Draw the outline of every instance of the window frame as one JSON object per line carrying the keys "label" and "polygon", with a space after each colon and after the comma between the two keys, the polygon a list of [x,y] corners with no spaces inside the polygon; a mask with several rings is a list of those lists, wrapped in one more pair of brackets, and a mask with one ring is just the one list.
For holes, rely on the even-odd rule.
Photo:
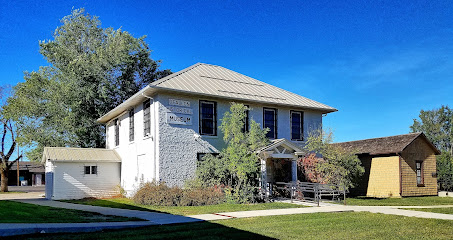
{"label": "window frame", "polygon": [[[213,136],[217,136],[217,102],[213,101],[204,100],[200,100],[199,103],[199,133],[200,135]],[[202,104],[211,104],[213,107],[213,120],[212,118],[213,124],[213,132],[211,133],[207,133],[203,132],[203,119],[205,118],[202,118],[203,113],[202,112]]]}
{"label": "window frame", "polygon": [[[290,128],[291,140],[294,141],[304,141],[304,127],[303,129],[304,121],[304,112],[302,111],[290,110]],[[300,116],[300,137],[299,139],[293,138],[293,113],[301,115]]]}
{"label": "window frame", "polygon": [[98,175],[98,166],[96,165],[84,165],[84,175]]}
{"label": "window frame", "polygon": [[267,135],[271,132],[270,130],[266,136],[270,139],[277,139],[278,133],[278,126],[277,128],[278,120],[278,110],[275,108],[271,108],[263,107],[263,128],[267,128],[266,124],[266,120],[265,115],[266,117],[266,111],[273,111],[274,113],[274,131],[274,135],[275,136],[271,137]]}
{"label": "window frame", "polygon": [[144,137],[147,137],[151,135],[151,101],[152,100],[148,99],[147,100],[143,102],[143,123]]}
{"label": "window frame", "polygon": [[135,115],[134,109],[130,109],[132,110],[129,110],[129,142],[133,142],[135,138],[135,132],[134,130],[135,126],[135,122],[134,124],[135,119],[134,115]]}
{"label": "window frame", "polygon": [[119,134],[120,130],[119,132],[120,122],[118,118],[114,120],[114,143],[115,147],[120,145],[120,141],[119,137],[120,138]]}
{"label": "window frame", "polygon": [[[416,159],[415,164],[416,182],[418,187],[424,187],[424,166],[423,161],[419,160],[417,160]],[[418,176],[418,170],[420,170],[420,176]],[[420,164],[420,168],[418,168],[417,164]],[[420,182],[419,180],[420,177]]]}

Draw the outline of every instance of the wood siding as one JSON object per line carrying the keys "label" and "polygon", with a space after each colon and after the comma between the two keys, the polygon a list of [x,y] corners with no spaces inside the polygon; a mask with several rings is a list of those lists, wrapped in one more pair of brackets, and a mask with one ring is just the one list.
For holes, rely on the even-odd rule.
{"label": "wood siding", "polygon": [[[70,163],[62,162],[54,162],[53,165],[54,174],[53,195],[52,199],[56,200],[63,199],[78,199],[90,197],[94,197],[98,198],[105,197],[109,197],[118,194],[117,187],[120,183],[120,163],[113,163],[109,162],[105,163],[100,162],[94,163],[68,162]],[[84,166],[97,166],[97,174],[84,174]]]}
{"label": "wood siding", "polygon": [[[435,175],[432,174],[436,172],[436,157],[434,151],[425,140],[421,138],[416,138],[401,154],[401,160],[402,196],[416,196],[433,195],[437,195],[437,179]],[[423,161],[423,172],[424,186],[417,186],[416,176],[415,161]]]}

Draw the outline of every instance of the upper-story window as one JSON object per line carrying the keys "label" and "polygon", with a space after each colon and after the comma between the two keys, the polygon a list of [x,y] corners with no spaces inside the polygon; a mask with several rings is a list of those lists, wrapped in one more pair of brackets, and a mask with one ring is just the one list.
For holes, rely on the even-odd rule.
{"label": "upper-story window", "polygon": [[216,134],[217,123],[216,120],[216,102],[208,101],[200,101],[199,108],[199,131],[201,135],[210,135],[215,136]]}
{"label": "upper-story window", "polygon": [[241,130],[243,131],[241,132],[245,132],[244,133],[249,131],[249,107],[246,105],[245,104],[246,108],[245,113],[246,115],[244,121],[244,125]]}
{"label": "upper-story window", "polygon": [[148,98],[143,104],[143,108],[144,116],[143,120],[144,128],[144,135],[145,137],[150,135],[151,131],[151,127],[150,110],[150,101]]}
{"label": "upper-story window", "polygon": [[130,142],[134,141],[134,109],[131,109],[129,112],[129,140]]}
{"label": "upper-story window", "polygon": [[290,118],[291,124],[291,140],[302,141],[303,139],[303,112],[299,111],[291,111],[290,114],[291,114]]}
{"label": "upper-story window", "polygon": [[270,130],[266,135],[268,138],[275,139],[277,138],[277,109],[271,108],[263,108],[263,116],[264,128],[269,128]]}
{"label": "upper-story window", "polygon": [[114,132],[115,136],[114,134],[115,140],[115,146],[118,146],[119,144],[119,121],[120,120],[116,119],[114,121]]}

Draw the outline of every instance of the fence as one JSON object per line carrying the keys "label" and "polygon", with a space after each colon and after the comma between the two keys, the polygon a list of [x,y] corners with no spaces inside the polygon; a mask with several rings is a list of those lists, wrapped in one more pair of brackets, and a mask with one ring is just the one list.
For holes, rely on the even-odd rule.
{"label": "fence", "polygon": [[346,191],[345,187],[337,185],[331,184],[326,184],[303,182],[299,182],[295,183],[291,182],[290,183],[284,182],[276,182],[274,187],[281,192],[286,192],[290,194],[291,202],[295,199],[307,200],[315,202],[318,206],[323,197],[331,197],[331,200],[343,200],[344,204],[346,204]]}

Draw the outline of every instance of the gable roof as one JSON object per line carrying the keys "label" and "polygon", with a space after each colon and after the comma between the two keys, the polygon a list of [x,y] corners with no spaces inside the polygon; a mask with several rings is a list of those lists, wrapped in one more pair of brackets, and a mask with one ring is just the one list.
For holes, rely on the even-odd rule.
{"label": "gable roof", "polygon": [[386,137],[376,138],[355,141],[336,143],[332,144],[338,146],[339,146],[349,151],[353,151],[357,154],[368,154],[372,155],[389,154],[393,154],[400,153],[417,138],[422,137],[430,146],[436,154],[440,154],[440,152],[426,137],[422,132],[416,132],[418,133],[413,133]]}
{"label": "gable roof", "polygon": [[102,117],[98,119],[99,122],[105,123],[132,107],[146,99],[146,96],[150,96],[159,91],[176,92],[187,94],[206,96],[250,102],[255,102],[268,104],[288,106],[300,108],[317,110],[326,113],[337,111],[337,109],[307,98],[271,85],[222,67],[210,64],[198,63],[187,68],[152,83]]}
{"label": "gable roof", "polygon": [[272,150],[282,145],[287,147],[291,149],[295,152],[296,152],[300,153],[304,151],[303,148],[288,140],[284,138],[280,138],[282,139],[277,139],[271,140],[271,143],[266,146],[263,147],[256,151],[259,153],[259,152]]}
{"label": "gable roof", "polygon": [[121,162],[121,158],[116,151],[112,149],[90,148],[78,148],[56,147],[45,147],[43,153],[42,162],[45,162],[46,160],[53,161],[79,162],[91,162],[95,161],[106,162]]}

